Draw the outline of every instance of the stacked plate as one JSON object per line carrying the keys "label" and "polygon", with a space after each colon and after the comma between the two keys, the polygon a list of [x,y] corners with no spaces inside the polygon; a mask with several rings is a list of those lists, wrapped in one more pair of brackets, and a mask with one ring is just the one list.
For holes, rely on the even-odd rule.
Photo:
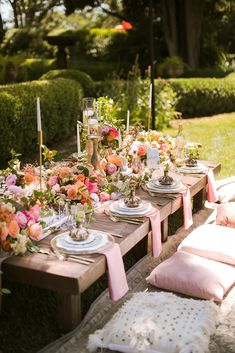
{"label": "stacked plate", "polygon": [[183,190],[185,187],[180,180],[176,180],[170,185],[163,185],[157,180],[153,180],[151,181],[150,181],[146,184],[147,190],[157,193],[177,193]]}
{"label": "stacked plate", "polygon": [[89,234],[87,240],[75,241],[70,237],[69,232],[64,233],[59,235],[52,239],[51,245],[53,249],[54,247],[67,254],[88,254],[97,252],[109,246],[113,243],[113,238],[107,233],[101,231],[95,230],[89,230]]}
{"label": "stacked plate", "polygon": [[124,200],[120,200],[113,202],[109,207],[111,213],[120,215],[131,216],[144,216],[144,215],[152,210],[152,204],[146,201],[141,201],[140,205],[136,207],[129,207],[125,205]]}
{"label": "stacked plate", "polygon": [[208,168],[204,165],[200,163],[199,163],[196,165],[191,167],[187,166],[183,166],[178,168],[178,171],[182,173],[188,174],[192,174],[205,173],[208,171]]}

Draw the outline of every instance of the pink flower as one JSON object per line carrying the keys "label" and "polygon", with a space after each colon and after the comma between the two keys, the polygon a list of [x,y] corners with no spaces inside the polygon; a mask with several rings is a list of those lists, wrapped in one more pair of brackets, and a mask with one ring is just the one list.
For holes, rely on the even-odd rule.
{"label": "pink flower", "polygon": [[15,219],[19,226],[19,227],[24,229],[26,226],[28,221],[26,216],[23,212],[19,211],[18,211],[15,216]]}
{"label": "pink flower", "polygon": [[55,174],[55,176],[50,176],[49,181],[48,179],[48,184],[51,188],[52,187],[56,184],[58,183],[58,178]]}
{"label": "pink flower", "polygon": [[17,195],[23,192],[23,190],[20,186],[12,185],[14,184],[10,185],[9,184],[8,189],[9,191],[14,194]]}
{"label": "pink flower", "polygon": [[11,186],[12,185],[16,185],[16,182],[17,178],[15,174],[10,174],[12,175],[8,175],[6,179],[6,183],[7,187]]}
{"label": "pink flower", "polygon": [[116,200],[120,197],[119,196],[117,193],[113,192],[111,194],[111,200],[115,201]]}
{"label": "pink flower", "polygon": [[99,196],[100,196],[100,201],[102,202],[110,200],[110,195],[106,192],[101,192]]}
{"label": "pink flower", "polygon": [[87,188],[90,193],[97,193],[99,191],[98,188],[97,183],[93,183],[89,181],[91,180],[87,179],[84,181],[84,185],[85,184]]}
{"label": "pink flower", "polygon": [[109,133],[109,129],[111,129],[106,125],[104,125],[100,127],[101,133],[102,136],[107,135]]}
{"label": "pink flower", "polygon": [[60,192],[60,187],[58,183],[57,182],[54,186],[53,184],[52,190],[55,194],[56,193]]}
{"label": "pink flower", "polygon": [[39,219],[40,207],[37,205],[33,206],[31,206],[29,210],[24,210],[23,212],[27,218],[28,221],[38,222]]}
{"label": "pink flower", "polygon": [[107,173],[110,175],[116,172],[117,172],[117,166],[116,165],[111,163],[111,165],[110,163],[107,167]]}

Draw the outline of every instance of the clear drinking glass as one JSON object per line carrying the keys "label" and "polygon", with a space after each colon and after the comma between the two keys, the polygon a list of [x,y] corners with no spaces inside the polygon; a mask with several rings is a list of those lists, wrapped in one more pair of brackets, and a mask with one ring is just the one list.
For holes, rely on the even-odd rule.
{"label": "clear drinking glass", "polygon": [[96,101],[94,97],[87,97],[83,99],[83,123],[86,127],[88,124],[88,119],[93,118],[95,114],[95,109]]}

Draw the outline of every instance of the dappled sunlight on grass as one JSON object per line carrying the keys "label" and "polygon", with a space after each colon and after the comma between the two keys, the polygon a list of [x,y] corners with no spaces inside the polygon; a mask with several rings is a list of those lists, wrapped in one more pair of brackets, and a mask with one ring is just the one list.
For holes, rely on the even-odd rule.
{"label": "dappled sunlight on grass", "polygon": [[[220,178],[228,176],[235,175],[235,113],[228,114],[224,114],[213,116],[214,117],[199,118],[183,120],[183,132],[187,143],[188,142],[198,142],[202,144],[201,159],[220,162],[222,166],[221,171],[218,177]],[[177,128],[179,121],[173,121],[172,127],[164,130],[164,134],[168,134],[174,137],[177,133]]]}

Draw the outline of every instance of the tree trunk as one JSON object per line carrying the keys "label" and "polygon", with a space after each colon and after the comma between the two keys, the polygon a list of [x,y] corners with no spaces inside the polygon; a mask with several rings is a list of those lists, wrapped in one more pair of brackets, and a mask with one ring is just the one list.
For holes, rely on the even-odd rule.
{"label": "tree trunk", "polygon": [[197,67],[199,62],[200,46],[200,41],[202,24],[204,5],[204,0],[162,0],[163,25],[166,41],[170,56],[179,56],[193,68]]}

